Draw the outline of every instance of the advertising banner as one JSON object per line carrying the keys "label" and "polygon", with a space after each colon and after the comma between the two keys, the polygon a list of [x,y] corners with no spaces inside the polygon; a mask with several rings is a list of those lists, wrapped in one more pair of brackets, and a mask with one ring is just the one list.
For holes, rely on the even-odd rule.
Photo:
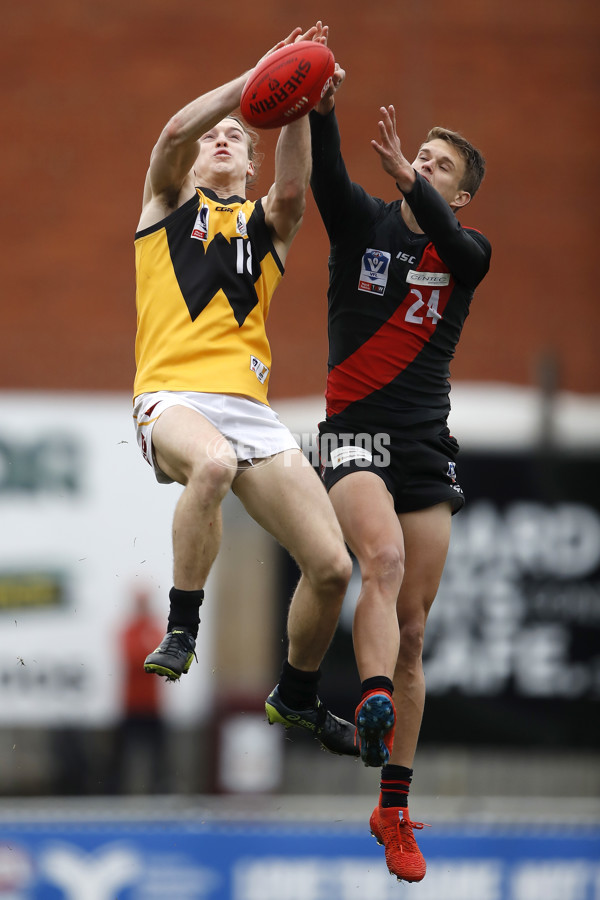
{"label": "advertising banner", "polygon": [[386,868],[383,849],[370,837],[366,825],[265,823],[157,822],[52,822],[40,824],[20,821],[2,823],[0,843],[0,899],[15,900],[159,900],[176,896],[180,900],[354,900],[358,897],[392,900],[408,888],[424,900],[600,900],[600,828],[553,823],[545,827],[472,825],[425,829],[418,837],[429,866],[425,878],[418,886],[402,887]]}
{"label": "advertising banner", "polygon": [[[180,487],[159,485],[137,447],[133,425],[131,401],[126,395],[29,394],[24,392],[0,394],[0,726],[93,727],[111,725],[121,713],[122,661],[119,655],[119,635],[131,613],[134,594],[142,589],[149,594],[158,620],[166,625],[169,590],[172,584],[171,522]],[[170,693],[166,716],[192,725],[210,704],[211,621],[207,610],[197,647],[198,665],[193,685],[183,683]]]}

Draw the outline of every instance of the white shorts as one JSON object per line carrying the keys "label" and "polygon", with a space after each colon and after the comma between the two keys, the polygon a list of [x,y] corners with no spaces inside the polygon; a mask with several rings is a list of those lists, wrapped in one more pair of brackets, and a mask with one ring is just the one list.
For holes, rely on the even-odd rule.
{"label": "white shorts", "polygon": [[179,405],[187,407],[203,415],[230,443],[240,463],[271,456],[289,449],[300,449],[298,443],[289,430],[270,407],[256,400],[236,395],[193,392],[160,391],[138,395],[134,403],[134,419],[138,443],[144,457],[153,469],[159,483],[173,483],[171,479],[158,467],[152,448],[152,429],[159,416],[169,407]]}

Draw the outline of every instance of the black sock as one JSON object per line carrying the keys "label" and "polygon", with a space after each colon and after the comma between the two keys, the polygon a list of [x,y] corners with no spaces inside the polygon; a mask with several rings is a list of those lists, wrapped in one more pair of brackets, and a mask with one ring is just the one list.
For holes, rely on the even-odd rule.
{"label": "black sock", "polygon": [[397,765],[389,764],[382,767],[381,774],[380,788],[381,792],[381,806],[385,808],[394,807],[399,807],[406,808],[408,805],[408,795],[413,773],[412,769]]}
{"label": "black sock", "polygon": [[168,621],[168,632],[178,627],[185,627],[192,635],[196,639],[198,632],[198,628],[200,621],[199,610],[204,598],[204,590],[185,591],[177,589],[174,586],[169,593],[170,603],[170,611]]}
{"label": "black sock", "polygon": [[362,696],[364,697],[365,694],[375,690],[383,690],[387,692],[391,695],[393,695],[394,686],[392,681],[385,676],[375,676],[362,681],[361,686]]}
{"label": "black sock", "polygon": [[294,710],[300,710],[312,708],[316,704],[318,683],[321,675],[320,669],[311,673],[292,667],[286,659],[283,663],[279,684],[279,693],[284,704]]}

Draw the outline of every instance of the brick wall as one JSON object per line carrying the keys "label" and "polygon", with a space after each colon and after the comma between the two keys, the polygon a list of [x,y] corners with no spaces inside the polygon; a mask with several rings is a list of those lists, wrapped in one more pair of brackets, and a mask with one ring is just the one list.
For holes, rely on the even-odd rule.
{"label": "brick wall", "polygon": [[[299,12],[274,2],[213,4],[180,0],[77,0],[35,1],[3,10],[4,43],[0,71],[4,88],[3,135],[0,154],[4,182],[0,221],[3,296],[0,335],[0,389],[129,390],[132,382],[135,321],[132,243],[150,150],[167,118],[190,99],[250,67],[265,50],[297,24],[308,24],[327,11],[332,49],[349,74],[338,103],[346,161],[352,176],[373,193],[390,199],[395,192],[368,143],[376,134],[379,105],[395,103],[405,151],[411,158],[431,123],[462,130],[485,154],[489,168],[484,186],[461,220],[482,229],[494,243],[493,268],[478,293],[453,368],[454,379],[535,383],[540,359],[549,354],[557,358],[561,388],[599,393],[600,381],[596,335],[600,322],[594,260],[598,191],[598,40],[600,8],[595,0],[531,0],[527,4],[494,0],[378,0],[374,3],[305,0]],[[273,398],[323,392],[326,362],[326,239],[311,198],[305,224],[289,256],[286,278],[276,294],[269,323],[275,361],[270,393]],[[272,170],[273,135],[265,132],[263,144],[267,154],[259,191],[266,192]]]}

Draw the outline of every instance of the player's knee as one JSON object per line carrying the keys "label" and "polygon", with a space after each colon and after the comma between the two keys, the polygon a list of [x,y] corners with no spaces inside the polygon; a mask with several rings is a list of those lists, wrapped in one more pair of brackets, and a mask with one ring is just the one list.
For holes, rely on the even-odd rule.
{"label": "player's knee", "polygon": [[422,655],[424,641],[425,627],[424,623],[419,621],[414,621],[402,625],[400,629],[400,658],[406,665],[421,659]]}
{"label": "player's knee", "polygon": [[399,590],[404,574],[404,555],[401,548],[393,543],[378,545],[366,560],[362,560],[361,567],[363,582],[372,579],[381,582],[393,584]]}
{"label": "player's knee", "polygon": [[229,446],[220,448],[219,453],[209,456],[203,456],[195,461],[189,481],[199,493],[206,495],[207,499],[214,497],[223,497],[230,488],[237,471],[237,460],[234,452]]}
{"label": "player's knee", "polygon": [[346,592],[352,573],[352,563],[349,555],[344,545],[340,542],[314,570],[309,576],[311,581],[319,594],[335,597],[342,600]]}

